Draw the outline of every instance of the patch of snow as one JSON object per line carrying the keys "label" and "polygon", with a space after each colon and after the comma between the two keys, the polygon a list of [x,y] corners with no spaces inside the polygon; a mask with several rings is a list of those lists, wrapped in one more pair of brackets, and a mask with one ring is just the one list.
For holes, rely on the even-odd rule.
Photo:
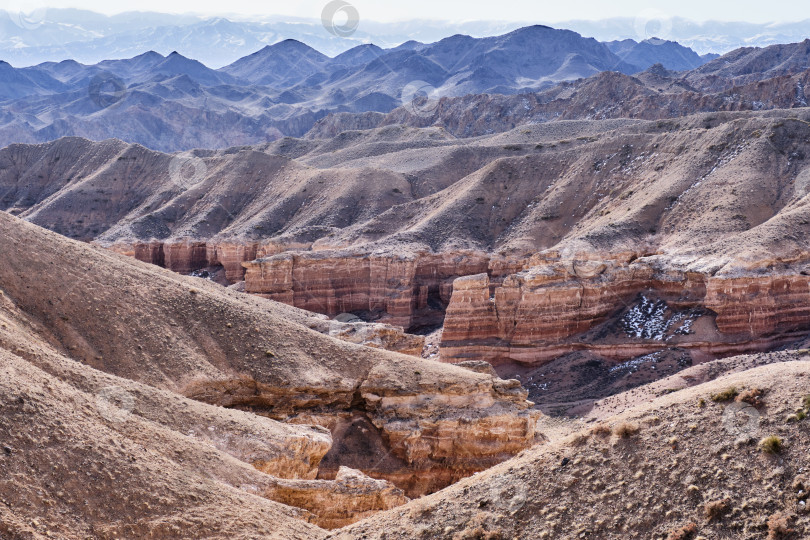
{"label": "patch of snow", "polygon": [[660,351],[629,360],[623,363],[610,368],[608,373],[614,373],[618,371],[629,371],[633,372],[638,370],[644,363],[656,362],[660,361],[660,355],[662,354]]}

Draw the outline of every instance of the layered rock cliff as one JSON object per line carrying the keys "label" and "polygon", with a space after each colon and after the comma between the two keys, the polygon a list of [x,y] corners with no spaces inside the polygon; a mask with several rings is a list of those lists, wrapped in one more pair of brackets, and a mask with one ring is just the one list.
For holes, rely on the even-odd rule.
{"label": "layered rock cliff", "polygon": [[486,271],[495,277],[521,268],[521,261],[508,262],[501,257],[473,251],[461,251],[436,254],[424,252],[400,254],[379,254],[356,251],[323,251],[319,252],[288,252],[245,263],[245,291],[314,312],[333,315],[345,312],[363,314],[364,318],[381,321],[408,329],[441,325],[452,291],[454,278]]}
{"label": "layered rock cliff", "polygon": [[208,267],[223,266],[226,278],[231,284],[243,280],[245,271],[242,263],[282,251],[281,247],[266,243],[254,242],[209,242],[181,239],[176,241],[157,241],[125,243],[117,243],[107,246],[111,250],[176,272],[185,274]]}
{"label": "layered rock cliff", "polygon": [[345,526],[385,510],[407,503],[409,499],[400,490],[386,481],[373,479],[356,470],[341,466],[334,480],[313,480],[301,481],[277,480],[264,489],[263,495],[271,499],[291,506],[308,510],[316,516],[312,520],[316,525],[328,529],[333,529]]}
{"label": "layered rock cliff", "polygon": [[310,387],[286,388],[273,387],[245,377],[232,380],[196,382],[184,389],[184,394],[198,400],[227,407],[250,410],[285,422],[321,425],[331,430],[335,442],[319,466],[318,478],[333,479],[342,465],[357,469],[374,478],[389,480],[411,498],[434,492],[460,479],[492,466],[543,439],[536,426],[541,413],[530,409],[527,391],[515,380],[503,380],[491,374],[466,372],[464,378],[454,377],[452,373],[421,367],[409,368],[403,364],[397,370],[383,365],[373,368],[358,388],[337,381],[331,389]]}
{"label": "layered rock cliff", "polygon": [[540,365],[567,352],[588,350],[611,359],[626,359],[672,347],[702,352],[715,357],[741,352],[762,350],[797,339],[810,327],[810,278],[794,269],[773,272],[732,270],[722,273],[681,268],[660,257],[629,257],[602,261],[564,259],[554,253],[535,256],[529,269],[506,277],[500,284],[493,284],[486,273],[456,279],[446,316],[441,345],[441,359],[448,362],[483,359],[495,365],[510,363]]}

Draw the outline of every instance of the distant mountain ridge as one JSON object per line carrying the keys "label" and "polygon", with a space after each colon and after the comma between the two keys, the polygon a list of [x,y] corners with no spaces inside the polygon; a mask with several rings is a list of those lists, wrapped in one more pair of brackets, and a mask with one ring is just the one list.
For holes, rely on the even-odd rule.
{"label": "distant mountain ridge", "polygon": [[[530,22],[474,21],[459,23],[421,19],[387,24],[362,19],[356,32],[350,36],[336,36],[326,31],[315,12],[311,18],[254,17],[243,20],[187,14],[182,15],[151,12],[132,12],[109,16],[77,9],[46,9],[24,14],[0,12],[0,57],[17,67],[67,59],[94,64],[106,58],[130,58],[150,49],[167,56],[173,50],[215,68],[225,66],[264,47],[291,38],[303,42],[331,57],[358,45],[374,43],[383,48],[397,47],[408,42],[435,42],[450,34],[464,34],[476,37],[501,35],[524,26]],[[741,47],[762,47],[774,44],[800,41],[807,37],[808,21],[762,24],[708,21],[700,23],[676,17],[660,19],[657,33],[648,35],[647,28],[641,27],[639,19],[622,17],[595,21],[572,20],[555,22],[550,26],[569,29],[604,42],[621,41],[629,38],[639,42],[655,37],[678,42],[703,55],[709,53],[722,54]]]}
{"label": "distant mountain ridge", "polygon": [[332,113],[389,112],[404,104],[421,103],[426,115],[439,97],[489,93],[510,95],[547,89],[560,82],[589,77],[608,70],[632,74],[659,62],[672,69],[699,67],[705,60],[673,41],[654,45],[625,41],[615,54],[608,45],[570,31],[537,25],[521,28],[499,36],[478,38],[457,34],[432,43],[407,42],[390,50],[366,43],[330,57],[297,40],[289,39],[262,48],[218,70],[175,51],[165,56],[152,50],[127,59],[107,60],[89,66],[70,59],[23,68],[0,65],[0,146],[15,142],[42,142],[65,136],[80,136],[92,139],[118,138],[162,151],[174,151],[200,147],[223,147],[271,141],[284,135],[302,136],[319,120]]}
{"label": "distant mountain ridge", "polygon": [[152,50],[129,59],[106,60],[90,66],[71,60],[18,69],[0,62],[0,145],[44,142],[66,136],[79,136],[94,140],[117,138],[165,152],[202,148],[222,148],[266,142],[286,136],[332,137],[344,130],[363,129],[398,123],[420,127],[438,125],[457,136],[467,137],[512,129],[517,125],[567,119],[630,118],[668,118],[709,111],[750,110],[804,106],[810,51],[810,41],[764,48],[743,48],[713,60],[672,41],[657,39],[603,43],[571,31],[535,25],[485,39],[456,34],[433,43],[409,42],[389,50],[365,43],[331,58],[299,41],[289,39],[265,47],[222,68],[213,69],[176,51],[164,56]]}

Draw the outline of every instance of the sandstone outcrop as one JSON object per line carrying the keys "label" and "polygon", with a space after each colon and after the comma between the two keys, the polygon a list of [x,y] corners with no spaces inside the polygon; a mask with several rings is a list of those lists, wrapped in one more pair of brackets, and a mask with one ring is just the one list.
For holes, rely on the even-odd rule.
{"label": "sandstone outcrop", "polygon": [[373,368],[359,387],[316,388],[303,386],[289,389],[268,386],[247,378],[231,380],[198,382],[185,388],[184,394],[198,400],[228,407],[250,410],[286,422],[320,425],[329,429],[334,439],[333,448],[319,467],[318,478],[333,479],[341,464],[358,469],[375,478],[388,480],[412,498],[431,493],[465,477],[492,466],[542,440],[542,435],[536,430],[540,412],[530,409],[526,391],[517,380],[503,380],[488,373],[471,373],[459,367],[455,373],[468,372],[464,378],[454,377],[453,373],[424,368],[426,367],[394,369],[383,365]]}
{"label": "sandstone outcrop", "polygon": [[318,252],[288,252],[245,263],[245,291],[311,311],[332,316],[345,312],[362,313],[368,318],[407,329],[441,324],[445,308],[450,300],[454,278],[465,275],[489,271],[494,277],[520,268],[519,262],[509,264],[499,257],[477,252],[462,251],[437,254],[420,252],[402,255],[349,252],[322,251]]}
{"label": "sandstone outcrop", "polygon": [[328,335],[351,343],[398,352],[414,356],[421,356],[425,343],[425,337],[407,333],[400,327],[379,323],[368,323],[362,322],[355,322],[338,323],[332,322],[328,325]]}
{"label": "sandstone outcrop", "polygon": [[388,442],[391,454],[407,463],[405,470],[382,475],[414,496],[435,491],[436,487],[449,484],[507,459],[538,440],[540,436],[536,429],[539,412],[528,409],[527,393],[516,380],[504,380],[484,374],[475,385],[463,384],[446,377],[433,380],[429,374],[414,370],[412,375],[395,377],[390,370],[374,368],[359,389],[370,420]]}
{"label": "sandstone outcrop", "polygon": [[231,241],[227,242],[207,241],[196,241],[189,239],[179,239],[173,241],[121,242],[106,246],[113,251],[180,273],[185,274],[208,267],[223,266],[228,282],[235,283],[243,280],[245,271],[243,264],[259,257],[263,257],[283,251],[283,247],[269,243]]}
{"label": "sandstone outcrop", "polygon": [[767,336],[786,330],[792,330],[806,328],[810,325],[810,275],[796,274],[777,274],[751,275],[739,277],[713,277],[707,281],[705,306],[717,313],[716,323],[719,330],[727,334],[743,333],[752,336]]}
{"label": "sandstone outcrop", "polygon": [[504,278],[501,284],[493,285],[486,273],[456,279],[446,315],[441,344],[441,360],[449,362],[464,360],[485,360],[495,365],[510,363],[538,365],[571,351],[589,350],[607,358],[626,359],[671,347],[698,350],[715,357],[736,353],[758,351],[797,339],[810,325],[810,278],[794,270],[768,274],[752,271],[736,276],[681,269],[657,257],[635,259],[630,257],[601,261],[561,259],[552,254],[534,257],[531,268]]}
{"label": "sandstone outcrop", "polygon": [[311,520],[317,525],[326,529],[333,529],[345,526],[385,510],[407,503],[409,499],[400,490],[384,480],[376,480],[365,475],[362,472],[341,466],[334,480],[277,480],[264,490],[263,495],[275,501],[291,506],[308,510],[316,517]]}

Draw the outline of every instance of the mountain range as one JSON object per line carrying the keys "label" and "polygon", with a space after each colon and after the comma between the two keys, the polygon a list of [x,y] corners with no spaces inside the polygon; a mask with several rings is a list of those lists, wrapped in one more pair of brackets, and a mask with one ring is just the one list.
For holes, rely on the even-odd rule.
{"label": "mountain range", "polygon": [[[215,68],[222,67],[262,47],[290,38],[303,42],[332,57],[360,44],[375,43],[384,48],[392,48],[409,41],[434,42],[450,34],[463,34],[479,37],[499,35],[525,26],[527,22],[483,21],[460,22],[420,20],[391,23],[382,23],[361,19],[357,30],[349,36],[337,36],[327,31],[315,12],[311,18],[250,17],[207,17],[188,14],[182,15],[151,12],[131,12],[110,16],[85,10],[49,8],[23,12],[0,12],[0,57],[17,67],[67,59],[93,64],[107,58],[128,58],[150,49],[166,55],[175,50]],[[644,40],[655,37],[679,42],[702,54],[725,53],[737,48],[800,41],[806,37],[807,21],[763,24],[715,21],[697,22],[657,12],[642,13],[637,17],[620,17],[595,21],[582,20],[556,21],[551,25],[557,28],[567,28],[601,41]]]}
{"label": "mountain range", "polygon": [[[424,119],[433,118],[440,100],[471,95],[510,95],[566,92],[564,82],[592,78],[609,71],[631,76],[659,64],[666,72],[686,70],[715,69],[718,79],[734,85],[734,67],[762,54],[758,48],[734,51],[730,68],[710,68],[723,60],[699,55],[678,43],[660,40],[599,42],[571,31],[531,25],[496,37],[476,38],[458,34],[430,44],[411,41],[387,50],[371,44],[359,45],[332,58],[294,39],[267,46],[216,71],[175,51],[166,56],[150,51],[128,59],[106,60],[89,66],[71,59],[18,69],[0,62],[0,146],[14,142],[43,142],[65,136],[80,136],[92,139],[118,138],[162,151],[220,147],[267,142],[283,136],[303,136],[320,120],[333,113],[389,113],[397,109]],[[793,72],[808,59],[806,51],[797,51],[765,73],[749,65],[752,80]],[[595,93],[592,97],[597,103],[604,98]]]}

